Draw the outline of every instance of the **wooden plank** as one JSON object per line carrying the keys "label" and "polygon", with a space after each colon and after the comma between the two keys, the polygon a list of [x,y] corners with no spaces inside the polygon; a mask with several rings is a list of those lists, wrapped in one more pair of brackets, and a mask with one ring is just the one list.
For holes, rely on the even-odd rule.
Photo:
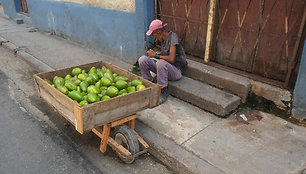
{"label": "wooden plank", "polygon": [[152,108],[160,104],[160,99],[161,89],[161,85],[158,84],[149,88],[151,88],[150,100],[150,104],[149,107]]}
{"label": "wooden plank", "polygon": [[130,120],[128,124],[129,124],[129,127],[133,130],[135,130],[135,119],[131,120]]}
{"label": "wooden plank", "polygon": [[106,151],[109,138],[111,137],[109,137],[110,131],[110,129],[107,124],[104,124],[103,129],[101,141],[100,147],[100,151],[103,153]]}
{"label": "wooden plank", "polygon": [[103,136],[103,130],[100,128],[93,128],[92,131],[93,132],[99,137],[102,138]]}
{"label": "wooden plank", "polygon": [[135,114],[130,116],[129,116],[119,120],[115,121],[111,123],[110,123],[109,127],[115,127],[119,125],[121,125],[132,120],[134,120],[139,116]]}
{"label": "wooden plank", "polygon": [[84,132],[83,127],[83,114],[82,110],[77,103],[76,105],[75,103],[74,108],[75,123],[75,127],[77,131],[81,134],[85,133]]}
{"label": "wooden plank", "polygon": [[205,55],[204,60],[207,64],[209,61],[211,56],[211,52],[213,43],[213,39],[214,23],[216,15],[216,7],[217,3],[216,0],[210,0],[209,11],[208,23],[207,30],[206,46],[205,51]]}
{"label": "wooden plank", "polygon": [[74,101],[69,98],[56,89],[40,78],[38,76],[34,75],[34,77],[37,83],[38,87],[38,91],[39,95],[51,105],[63,116],[71,123],[74,125],[75,125],[75,120],[73,112]]}
{"label": "wooden plank", "polygon": [[128,150],[121,145],[116,142],[113,138],[109,137],[108,140],[108,145],[112,147],[111,148],[122,155],[126,157],[130,156],[131,154]]}
{"label": "wooden plank", "polygon": [[132,130],[135,134],[139,142],[142,146],[145,150],[146,149],[150,147],[149,146],[146,142],[147,141],[143,141],[145,140],[134,130]]}
{"label": "wooden plank", "polygon": [[119,97],[111,98],[111,99],[89,105],[83,107],[83,113],[84,131],[90,131],[92,128],[100,126],[106,123],[109,123],[116,120],[123,118],[127,116],[135,113],[148,107],[149,105],[149,101],[151,89],[145,89],[144,90],[124,95]]}

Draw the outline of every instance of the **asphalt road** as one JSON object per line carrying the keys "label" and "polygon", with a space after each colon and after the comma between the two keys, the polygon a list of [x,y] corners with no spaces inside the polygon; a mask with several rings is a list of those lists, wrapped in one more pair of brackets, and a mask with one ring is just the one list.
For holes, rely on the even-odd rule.
{"label": "asphalt road", "polygon": [[173,173],[164,166],[154,159],[151,155],[147,154],[142,155],[132,164],[128,165],[122,162],[116,154],[110,149],[103,155],[99,150],[99,138],[90,132],[83,135],[79,134],[72,126],[64,126],[60,115],[41,99],[37,98],[33,82],[32,75],[36,73],[35,68],[32,67],[23,60],[5,49],[0,47],[0,125],[0,173],[3,174],[28,174],[39,173],[66,174],[71,173],[75,174],[86,173],[154,173]]}
{"label": "asphalt road", "polygon": [[0,120],[0,166],[2,174],[22,173],[26,174],[41,173],[102,173],[83,156],[74,149],[71,146],[63,137],[59,135],[49,127],[34,119],[25,109],[14,102],[9,95],[9,87],[7,77],[0,71],[0,105],[1,109]]}

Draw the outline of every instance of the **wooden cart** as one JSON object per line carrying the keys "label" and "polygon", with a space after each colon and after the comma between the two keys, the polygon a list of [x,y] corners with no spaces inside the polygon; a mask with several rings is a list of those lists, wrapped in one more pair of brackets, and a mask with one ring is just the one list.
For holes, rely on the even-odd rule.
{"label": "wooden cart", "polygon": [[[135,127],[136,112],[159,105],[160,86],[122,69],[118,67],[103,61],[90,63],[48,72],[40,73],[34,75],[34,79],[38,92],[38,96],[42,98],[55,108],[63,117],[71,123],[81,135],[85,132],[92,131],[101,138],[100,150],[103,154],[106,150],[108,144],[113,149],[114,149],[122,160],[127,163],[132,163],[137,156],[144,153],[148,150],[149,146],[137,133],[134,129]],[[141,80],[147,88],[143,90],[116,97],[84,106],[83,107],[78,103],[74,101],[43,80],[46,79],[52,80],[54,76],[64,77],[66,74],[70,74],[73,68],[78,67],[87,71],[93,66],[97,68],[104,66],[111,69],[119,75],[128,77],[130,80],[137,79]],[[111,137],[111,131],[114,132]]]}

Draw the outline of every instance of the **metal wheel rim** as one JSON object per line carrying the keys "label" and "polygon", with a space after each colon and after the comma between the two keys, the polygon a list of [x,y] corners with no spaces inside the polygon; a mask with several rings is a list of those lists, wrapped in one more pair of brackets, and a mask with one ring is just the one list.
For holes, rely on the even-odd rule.
{"label": "metal wheel rim", "polygon": [[[123,134],[119,133],[118,132],[115,136],[115,141],[119,144],[121,145],[128,150],[130,150],[129,145],[127,141],[127,140]],[[122,157],[123,157],[120,153],[118,154]]]}

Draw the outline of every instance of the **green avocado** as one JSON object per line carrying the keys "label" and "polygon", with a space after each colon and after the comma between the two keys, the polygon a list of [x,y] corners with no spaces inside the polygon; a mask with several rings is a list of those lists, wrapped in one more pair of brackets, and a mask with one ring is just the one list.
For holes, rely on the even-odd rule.
{"label": "green avocado", "polygon": [[65,86],[68,90],[72,91],[77,89],[77,85],[71,81],[69,80],[68,79],[65,83]]}
{"label": "green avocado", "polygon": [[105,73],[108,73],[113,74],[112,70],[108,68],[106,68]]}
{"label": "green avocado", "polygon": [[64,79],[67,80],[69,80],[72,76],[69,74],[67,74]]}
{"label": "green avocado", "polygon": [[79,75],[82,71],[82,69],[80,68],[74,68],[72,71],[72,75],[74,76]]}
{"label": "green avocado", "polygon": [[130,80],[126,77],[124,76],[119,76],[115,77],[114,81],[117,82],[118,80],[122,80],[126,81]]}
{"label": "green avocado", "polygon": [[118,95],[119,91],[115,86],[111,86],[107,88],[107,90],[106,94],[111,97],[114,97]]}
{"label": "green avocado", "polygon": [[115,78],[119,75],[117,73],[113,73],[113,78]]}
{"label": "green avocado", "polygon": [[58,77],[59,76],[54,76],[53,81],[54,84],[55,82],[55,81]]}
{"label": "green avocado", "polygon": [[[77,86],[77,89],[76,90],[80,92],[82,92],[80,87],[81,86]],[[84,93],[82,93],[82,94],[83,94]]]}
{"label": "green avocado", "polygon": [[56,87],[61,86],[63,86],[65,82],[65,81],[62,77],[58,77],[56,78],[54,83]]}
{"label": "green avocado", "polygon": [[96,67],[92,67],[89,71],[89,75],[91,73],[97,73],[97,71]]}
{"label": "green avocado", "polygon": [[97,88],[95,87],[97,86],[92,85],[87,88],[87,93],[93,93],[98,94],[99,93],[99,89]]}
{"label": "green avocado", "polygon": [[101,81],[102,86],[107,86],[107,87],[111,85],[112,82],[111,81],[108,77],[103,76],[100,81]]}
{"label": "green avocado", "polygon": [[122,95],[127,94],[127,90],[125,89],[121,89],[123,90],[120,90],[118,94],[119,96]]}
{"label": "green avocado", "polygon": [[82,106],[85,106],[89,104],[86,100],[84,100],[80,102],[81,107]]}
{"label": "green avocado", "polygon": [[116,87],[120,90],[128,87],[128,83],[126,81],[122,80],[118,80],[115,84]]}
{"label": "green avocado", "polygon": [[101,81],[99,80],[95,85],[96,88],[99,89],[100,89],[101,85]]}
{"label": "green avocado", "polygon": [[98,101],[98,97],[97,94],[93,93],[88,93],[87,95],[87,99],[89,103],[93,103]]}
{"label": "green avocado", "polygon": [[69,80],[74,83],[78,86],[80,83],[81,81],[77,78],[73,77]]}
{"label": "green avocado", "polygon": [[87,89],[87,88],[89,85],[86,81],[82,81],[80,84],[80,86],[83,92],[84,90],[86,93]]}
{"label": "green avocado", "polygon": [[69,97],[74,100],[78,102],[82,101],[83,97],[83,94],[81,92],[77,91],[72,91],[68,93],[68,97]]}
{"label": "green avocado", "polygon": [[95,83],[95,81],[91,78],[93,77],[86,77],[85,81],[90,85],[94,85]]}
{"label": "green avocado", "polygon": [[96,72],[98,73],[97,74],[99,78],[102,78],[104,75],[102,71],[100,70]]}
{"label": "green avocado", "polygon": [[95,82],[99,80],[99,76],[95,73],[89,73],[89,77],[91,77]]}
{"label": "green avocado", "polygon": [[101,100],[103,101],[111,98],[110,96],[104,95]]}
{"label": "green avocado", "polygon": [[77,78],[82,81],[85,81],[86,77],[85,74],[82,73],[78,75]]}
{"label": "green avocado", "polygon": [[67,93],[68,95],[68,89],[64,86],[60,86],[56,87],[59,91],[66,95]]}
{"label": "green avocado", "polygon": [[136,87],[137,86],[141,84],[143,84],[143,82],[137,79],[136,79],[132,81],[131,84],[131,85]]}
{"label": "green avocado", "polygon": [[105,72],[104,75],[104,77],[108,77],[111,81],[111,82],[115,81],[112,79],[114,79],[111,73],[109,72]]}
{"label": "green avocado", "polygon": [[130,93],[137,91],[136,90],[135,86],[131,86],[127,88],[127,92]]}

